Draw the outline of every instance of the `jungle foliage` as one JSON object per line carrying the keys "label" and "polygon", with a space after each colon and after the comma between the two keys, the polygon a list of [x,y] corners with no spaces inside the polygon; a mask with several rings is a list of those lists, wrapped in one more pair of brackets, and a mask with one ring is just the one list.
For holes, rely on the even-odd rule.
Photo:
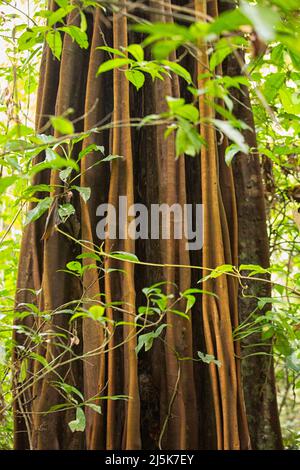
{"label": "jungle foliage", "polygon": [[[300,331],[299,293],[300,289],[300,212],[300,149],[300,13],[298,0],[242,0],[235,2],[214,18],[206,13],[176,4],[172,11],[173,22],[160,22],[156,7],[141,3],[137,13],[130,1],[126,3],[130,34],[134,41],[117,49],[113,44],[98,45],[97,50],[104,58],[95,75],[99,78],[115,71],[130,83],[130,93],[141,94],[149,82],[162,82],[175,76],[184,91],[180,96],[164,96],[165,108],[162,112],[131,119],[130,123],[107,121],[87,130],[77,131],[74,110],[68,109],[60,115],[47,115],[46,124],[37,130],[33,118],[39,79],[39,67],[44,42],[50,49],[54,60],[60,61],[66,35],[81,49],[89,50],[89,16],[94,8],[100,10],[109,22],[112,15],[122,14],[124,1],[55,0],[55,11],[40,1],[1,1],[0,22],[1,49],[0,184],[1,203],[0,236],[0,339],[0,449],[11,449],[13,433],[12,403],[50,371],[57,377],[52,383],[61,400],[49,408],[48,414],[69,410],[73,414],[67,425],[73,433],[85,431],[87,408],[100,415],[109,401],[129,401],[129,396],[120,394],[85,397],[81,389],[70,383],[59,373],[57,357],[46,357],[39,352],[52,333],[60,355],[72,352],[79,342],[77,331],[78,322],[88,318],[103,329],[103,348],[109,348],[113,330],[137,328],[135,352],[137,357],[149,351],[157,341],[164,343],[170,315],[187,323],[199,296],[215,296],[215,292],[206,292],[205,282],[225,276],[237,280],[244,298],[248,296],[248,280],[272,285],[272,296],[256,296],[255,308],[233,330],[233,342],[245,342],[243,358],[261,354],[273,357],[275,363],[277,396],[285,448],[299,448]],[[122,308],[121,302],[100,297],[89,305],[83,297],[60,306],[55,311],[40,310],[35,301],[15,305],[16,285],[21,238],[24,228],[44,217],[44,237],[47,241],[54,231],[72,239],[66,227],[74,222],[77,212],[73,201],[77,196],[84,205],[93,197],[92,188],[80,184],[83,163],[92,152],[98,158],[83,171],[122,160],[122,156],[95,142],[80,148],[82,142],[122,125],[146,132],[148,128],[164,126],[164,138],[175,141],[174,159],[195,159],[207,145],[204,129],[209,125],[215,131],[220,143],[225,142],[224,160],[229,169],[241,153],[246,161],[250,153],[259,158],[264,187],[271,260],[269,267],[256,264],[225,264],[209,269],[189,263],[199,283],[182,291],[169,292],[164,281],[142,286],[142,300],[133,320],[126,316],[114,321],[108,311]],[[65,265],[65,272],[82,284],[86,272],[95,269],[101,279],[117,261],[119,270],[130,264],[138,268],[162,267],[163,263],[146,261],[129,250],[107,251],[104,245],[92,246],[78,236],[77,243],[84,250]],[[258,147],[251,147],[245,135],[252,128],[236,112],[236,106],[246,89],[250,94]],[[40,331],[22,324],[25,318],[32,317],[47,323],[50,317],[62,314],[68,317],[70,331]],[[220,358],[199,349],[195,357],[177,356],[178,363],[191,360],[222,369]],[[57,170],[58,181],[37,184],[37,175]],[[189,57],[200,63],[200,74],[192,74],[188,65]],[[199,99],[213,110],[213,114],[203,116],[199,110]],[[226,74],[232,60],[238,64],[240,74]],[[156,16],[157,21],[143,20],[142,8]],[[168,415],[160,430],[158,446],[162,446]],[[33,361],[38,362],[37,373],[32,376],[29,365]],[[272,347],[257,353],[257,341]],[[208,53],[206,67],[202,66],[204,46]],[[26,338],[22,345],[15,342],[16,334]],[[71,14],[78,18],[73,25],[68,20]],[[81,352],[82,360],[88,359],[90,354]],[[30,428],[30,416],[24,419],[26,426]],[[33,299],[40,293],[32,292]]]}

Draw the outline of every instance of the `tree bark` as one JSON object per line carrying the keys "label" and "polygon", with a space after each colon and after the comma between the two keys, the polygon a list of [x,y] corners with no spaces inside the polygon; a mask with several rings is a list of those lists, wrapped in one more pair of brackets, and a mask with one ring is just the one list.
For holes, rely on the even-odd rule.
{"label": "tree bark", "polygon": [[[48,359],[60,355],[61,365],[56,371],[65,381],[81,390],[86,400],[96,396],[129,395],[129,400],[94,400],[103,407],[101,415],[86,407],[86,432],[71,432],[67,423],[74,418],[74,411],[45,412],[62,401],[53,383],[58,377],[51,371],[38,380],[41,364],[31,360],[29,374],[36,377],[34,383],[15,400],[15,449],[126,449],[248,449],[254,447],[280,448],[281,442],[272,369],[261,368],[259,379],[254,375],[263,362],[254,359],[241,369],[239,344],[233,340],[232,331],[252,307],[239,297],[237,280],[224,276],[204,282],[203,289],[213,292],[217,297],[204,294],[193,307],[190,321],[168,312],[164,341],[155,340],[150,352],[135,353],[136,329],[130,324],[143,301],[141,289],[164,280],[167,295],[177,295],[190,287],[197,287],[199,272],[191,269],[143,267],[106,258],[104,277],[94,268],[85,269],[82,283],[61,270],[79,254],[79,245],[55,231],[47,240],[42,239],[46,217],[27,226],[23,236],[16,303],[36,302],[40,310],[50,312],[83,296],[85,308],[92,306],[105,293],[105,303],[121,301],[120,308],[108,307],[106,314],[110,319],[128,322],[112,335],[104,349],[107,334],[101,325],[86,317],[70,327],[69,316],[64,313],[52,314],[48,323],[28,316],[22,323],[36,331],[69,331],[64,343],[70,347],[63,353],[51,338],[39,348],[39,353]],[[233,171],[224,164],[224,149],[218,144],[215,129],[210,126],[201,126],[201,133],[209,143],[195,159],[183,156],[175,160],[175,137],[164,138],[165,126],[149,127],[139,130],[124,126],[97,134],[93,133],[75,148],[75,153],[93,143],[104,146],[106,154],[122,155],[122,159],[94,166],[99,157],[93,151],[81,161],[80,185],[91,187],[91,199],[85,204],[74,195],[72,200],[80,226],[79,236],[71,223],[61,227],[75,237],[100,246],[103,241],[106,253],[113,251],[135,252],[142,261],[174,265],[194,265],[214,268],[221,264],[236,264],[247,257],[247,263],[266,264],[268,249],[259,162],[252,156],[249,168],[240,155]],[[75,110],[74,118],[85,116],[76,122],[76,131],[90,130],[110,115],[113,122],[160,113],[166,110],[165,96],[179,97],[182,84],[175,75],[153,82],[148,79],[140,92],[132,90],[124,74],[119,70],[96,77],[97,68],[109,56],[96,48],[106,42],[116,48],[128,45],[127,17],[122,12],[113,14],[112,31],[101,9],[88,14],[89,50],[82,50],[65,35],[61,63],[54,60],[47,46],[44,47],[37,107],[37,130],[41,129],[51,114],[62,115],[69,107]],[[119,196],[126,196],[128,203],[159,204],[204,203],[204,249],[189,253],[185,247],[186,240],[163,240],[98,239],[96,233],[96,209],[100,203],[109,202],[118,208]],[[263,240],[253,236],[260,248],[254,249],[245,243],[248,212],[257,216],[262,225]],[[188,4],[188,2],[153,2],[159,13],[150,16],[151,21],[171,22],[171,3]],[[221,361],[221,367],[177,358],[196,357],[197,350],[211,354]],[[191,72],[195,77],[206,69],[208,62],[207,46],[200,44],[201,64],[190,63]],[[264,376],[267,384],[263,406],[265,422],[253,412],[261,396],[260,383]],[[58,173],[45,171],[37,176],[34,183],[58,184]],[[217,14],[218,3],[195,0],[195,10],[205,13],[209,3],[210,14]],[[247,178],[256,177],[256,198],[242,198],[248,186]],[[200,117],[213,117],[213,111],[204,98],[199,98]],[[97,354],[65,364],[66,360],[97,350]],[[15,334],[16,343],[29,346],[26,336]],[[15,352],[16,376],[20,365],[19,353]],[[84,266],[96,263],[92,258],[83,258]],[[68,24],[77,24],[78,18],[70,14]],[[121,228],[126,232],[131,219],[127,218]],[[72,337],[79,338],[78,346],[69,343]],[[258,385],[249,394],[250,380]],[[28,289],[40,291],[36,299]],[[237,109],[238,117],[242,118],[242,109]],[[245,408],[244,391],[246,396],[247,414]],[[260,432],[255,433],[257,422]]]}

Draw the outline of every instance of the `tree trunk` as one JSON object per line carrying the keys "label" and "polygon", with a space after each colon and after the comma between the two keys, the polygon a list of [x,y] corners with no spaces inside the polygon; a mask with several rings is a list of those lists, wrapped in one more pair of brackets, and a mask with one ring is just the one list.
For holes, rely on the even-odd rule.
{"label": "tree trunk", "polygon": [[[143,301],[142,288],[164,280],[166,293],[175,295],[197,285],[197,280],[208,273],[170,265],[194,265],[212,268],[222,264],[238,264],[238,260],[263,265],[267,263],[268,243],[265,230],[265,214],[259,164],[257,158],[251,157],[250,167],[241,155],[233,170],[225,165],[223,147],[218,144],[215,129],[207,125],[200,128],[208,144],[195,159],[183,156],[175,160],[175,137],[164,138],[165,126],[149,127],[138,130],[125,125],[92,135],[76,146],[75,153],[93,143],[104,146],[106,153],[125,157],[94,166],[99,158],[95,152],[82,159],[80,185],[91,188],[91,199],[85,204],[74,193],[72,202],[76,209],[75,221],[59,226],[73,237],[100,245],[103,241],[105,252],[120,251],[135,253],[143,261],[169,265],[164,268],[137,265],[106,258],[104,278],[95,268],[85,270],[82,283],[61,270],[80,253],[81,246],[55,230],[49,238],[43,239],[46,216],[26,227],[23,237],[19,271],[17,304],[36,301],[41,312],[54,312],[49,320],[28,316],[21,322],[34,330],[43,333],[69,331],[67,339],[43,341],[37,352],[48,360],[59,355],[59,368],[40,376],[42,364],[31,359],[30,372],[35,377],[34,384],[17,396],[15,403],[15,449],[132,449],[248,449],[252,447],[280,448],[281,444],[272,367],[268,369],[262,359],[248,361],[241,371],[239,343],[233,341],[232,331],[253,307],[239,298],[237,279],[223,276],[203,282],[203,289],[217,295],[204,294],[193,307],[190,321],[168,312],[164,341],[155,340],[151,351],[136,353],[136,328],[130,324]],[[108,56],[97,48],[106,42],[116,48],[128,44],[127,16],[114,13],[112,31],[101,9],[88,13],[89,50],[80,49],[68,36],[64,37],[61,63],[55,61],[46,45],[43,52],[35,127],[42,129],[50,114],[62,115],[69,107],[75,110],[74,119],[85,116],[75,124],[77,133],[95,127],[110,115],[113,122],[160,113],[167,110],[165,96],[179,97],[182,85],[175,75],[153,82],[149,79],[139,92],[132,90],[124,74],[118,70],[96,77],[96,70]],[[119,196],[126,196],[128,203],[167,204],[204,203],[204,249],[188,253],[185,246],[186,240],[163,240],[98,239],[96,233],[96,208],[105,201],[118,208]],[[68,422],[74,419],[74,410],[44,414],[63,400],[54,384],[58,377],[82,391],[86,400],[96,396],[128,395],[130,400],[94,400],[103,407],[101,415],[86,406],[86,432],[71,432]],[[128,322],[114,332],[106,346],[107,334],[101,324],[87,318],[69,324],[69,317],[59,307],[82,297],[87,309],[104,293],[106,303],[122,301],[118,308],[108,307],[106,314],[110,319]],[[149,16],[152,21],[171,22],[171,3],[185,4],[189,2],[158,2],[150,1],[161,13]],[[261,239],[252,231],[252,242],[260,246],[256,249],[246,243],[249,212],[261,221]],[[221,367],[178,358],[196,357],[197,350],[213,355],[221,362]],[[206,46],[200,43],[201,64],[190,64],[193,75],[204,72],[209,61]],[[58,173],[45,171],[33,183],[59,184]],[[201,96],[199,106],[201,117],[211,117],[214,111]],[[254,173],[257,184],[255,198],[243,197]],[[195,0],[195,9],[206,13],[206,1]],[[262,416],[253,412],[261,398],[263,392]],[[217,14],[217,1],[209,2],[211,14]],[[18,334],[15,339],[20,344],[28,344],[28,339]],[[77,24],[79,19],[71,13],[67,23]],[[126,231],[131,221],[129,217],[119,229]],[[92,258],[83,258],[84,266],[96,263]],[[69,348],[63,353],[58,341],[65,342]],[[20,366],[18,353],[15,353],[16,370]],[[82,354],[90,357],[67,362]],[[28,289],[40,291],[36,299]],[[261,392],[262,379],[266,379],[266,388]],[[76,221],[80,221],[80,235],[76,230]],[[245,409],[244,390],[246,395],[247,415]],[[76,346],[71,338],[79,338]],[[250,383],[255,385],[250,393]]]}

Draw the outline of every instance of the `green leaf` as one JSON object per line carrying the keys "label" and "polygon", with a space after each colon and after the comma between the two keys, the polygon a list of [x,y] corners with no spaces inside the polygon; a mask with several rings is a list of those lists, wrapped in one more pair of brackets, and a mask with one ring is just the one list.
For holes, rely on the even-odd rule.
{"label": "green leaf", "polygon": [[95,152],[99,152],[103,154],[104,152],[104,148],[105,147],[94,144],[90,144],[90,145],[84,148],[79,154],[77,161],[81,160],[83,158],[90,153]]}
{"label": "green leaf", "polygon": [[300,355],[299,351],[295,351],[290,355],[286,358],[286,360],[287,366],[291,369],[296,372],[300,372]]}
{"label": "green leaf", "polygon": [[196,152],[187,135],[185,131],[181,128],[177,130],[175,143],[176,145],[176,156],[178,157],[185,154],[194,157],[196,154]]}
{"label": "green leaf", "polygon": [[95,253],[91,252],[84,252],[86,253],[82,253],[75,258],[80,259],[93,259],[99,261],[101,260],[100,256]]}
{"label": "green leaf", "polygon": [[73,5],[69,5],[63,8],[60,8],[50,14],[48,18],[48,26],[52,27],[55,23],[62,22],[61,20],[76,7]]}
{"label": "green leaf", "polygon": [[125,157],[118,155],[113,155],[111,154],[106,157],[102,159],[101,158],[101,163],[104,162],[109,162],[116,159],[122,159]]}
{"label": "green leaf", "polygon": [[211,355],[205,354],[199,351],[197,351],[197,354],[200,360],[205,363],[210,364],[212,363],[218,366],[219,367],[221,367],[221,363],[218,359],[217,361],[213,355]]}
{"label": "green leaf", "polygon": [[152,348],[153,343],[154,339],[158,338],[163,330],[163,329],[167,327],[167,324],[163,324],[158,327],[156,331],[141,335],[139,335],[138,339],[138,343],[135,349],[137,355],[144,346],[146,352]]}
{"label": "green leaf", "polygon": [[156,42],[152,47],[151,51],[155,59],[160,60],[166,59],[172,51],[174,51],[181,43],[180,41],[176,41],[169,39],[171,40],[165,40]]}
{"label": "green leaf", "polygon": [[19,37],[18,42],[18,47],[20,51],[29,50],[30,50],[36,46],[37,44],[42,43],[44,39],[44,34],[43,36],[42,31],[38,31],[36,27],[34,30],[27,30]]}
{"label": "green leaf", "polygon": [[183,67],[177,63],[166,60],[162,60],[161,62],[165,67],[166,69],[171,71],[181,77],[188,83],[192,83],[192,78],[189,72]]}
{"label": "green leaf", "polygon": [[271,272],[267,269],[259,265],[249,264],[241,264],[239,267],[239,271],[250,271],[252,272],[248,275],[251,276],[259,273],[263,274]]}
{"label": "green leaf", "polygon": [[274,328],[270,325],[264,325],[263,324],[261,333],[262,340],[266,340],[270,338],[274,335]]}
{"label": "green leaf", "polygon": [[32,168],[29,172],[29,176],[33,176],[38,173],[45,169],[49,168],[54,169],[59,169],[65,167],[70,167],[78,171],[79,169],[77,164],[74,160],[70,159],[66,159],[61,157],[53,151],[50,156],[50,154],[48,151],[51,149],[47,149],[46,153],[47,157],[44,162],[34,165]]}
{"label": "green leaf", "polygon": [[286,88],[282,87],[279,91],[279,95],[281,100],[281,102],[285,111],[290,114],[300,114],[300,102],[299,98],[295,94],[293,90]]}
{"label": "green leaf", "polygon": [[65,204],[61,205],[60,205],[58,209],[58,213],[60,218],[63,223],[65,223],[70,216],[74,214],[75,214],[75,209],[72,204],[68,203]]}
{"label": "green leaf", "polygon": [[190,42],[194,41],[195,43],[199,44],[199,39],[205,38],[207,36],[210,24],[204,21],[198,21],[196,22],[191,24],[189,28]]}
{"label": "green leaf", "polygon": [[109,47],[110,46],[101,46],[96,48],[96,49],[101,50],[103,50],[110,53],[121,56],[122,57],[126,58],[126,55],[122,52],[117,49]]}
{"label": "green leaf", "polygon": [[84,32],[87,30],[87,24],[86,15],[82,12],[84,11],[80,11],[80,15],[81,19],[80,24],[80,29],[83,33]]}
{"label": "green leaf", "polygon": [[281,44],[279,44],[273,48],[271,52],[271,60],[274,65],[276,65],[280,67],[283,67],[284,65],[284,46]]}
{"label": "green leaf", "polygon": [[191,40],[193,37],[187,27],[174,23],[169,22],[169,23],[139,24],[132,26],[132,30],[148,34],[155,36],[155,39],[166,38],[171,38]]}
{"label": "green leaf", "polygon": [[274,73],[267,76],[264,85],[263,89],[263,93],[268,103],[272,102],[275,98],[277,95],[280,88],[281,88],[284,83],[286,78],[286,74],[284,73]]}
{"label": "green leaf", "polygon": [[238,9],[233,9],[233,10],[225,12],[219,15],[209,27],[207,34],[218,34],[218,35],[227,31],[232,31],[237,29],[243,25],[247,25],[251,24],[248,18]]}
{"label": "green leaf", "polygon": [[225,121],[217,119],[211,119],[212,123],[222,132],[232,141],[239,147],[241,152],[248,154],[249,150],[249,148],[245,141],[244,136],[227,121]]}
{"label": "green leaf", "polygon": [[[40,185],[36,185],[30,186],[24,190],[23,195],[24,199],[28,199],[34,195],[35,195],[36,192],[51,192],[52,189],[50,185],[42,184],[38,184]],[[1,179],[0,181],[1,183]]]}
{"label": "green leaf", "polygon": [[84,412],[81,407],[77,407],[76,410],[76,419],[72,421],[71,420],[68,424],[72,432],[82,432],[85,430],[86,424],[86,420]]}
{"label": "green leaf", "polygon": [[[289,51],[289,54],[292,61],[294,67],[298,70],[300,70],[300,54],[297,54],[291,51]],[[283,64],[284,62],[284,56],[283,58]]]}
{"label": "green leaf", "polygon": [[257,305],[259,309],[263,309],[267,304],[278,303],[285,303],[282,301],[278,301],[280,300],[270,297],[260,297],[257,303]]}
{"label": "green leaf", "polygon": [[194,123],[195,125],[199,119],[199,110],[194,106],[190,104],[185,104],[176,110],[176,115],[178,115]]}
{"label": "green leaf", "polygon": [[231,144],[226,148],[225,155],[225,161],[228,166],[230,166],[233,159],[235,155],[241,151],[240,147],[239,146],[235,144]]}
{"label": "green leaf", "polygon": [[91,193],[91,188],[89,187],[85,187],[73,186],[71,187],[77,190],[84,201],[85,202],[86,202],[90,199]]}
{"label": "green leaf", "polygon": [[298,10],[299,6],[299,0],[273,0],[273,2],[276,6],[277,5],[285,11],[287,12],[293,10]]}
{"label": "green leaf", "polygon": [[201,146],[205,144],[205,140],[201,137],[196,129],[188,122],[182,119],[179,123],[179,127],[176,136],[175,145],[176,143],[176,156],[178,157],[183,154],[185,154],[193,157],[200,152]]}
{"label": "green leaf", "polygon": [[217,267],[206,276],[206,278],[212,278],[214,279],[224,274],[234,272],[234,266],[233,266],[229,264],[225,264]]}
{"label": "green leaf", "polygon": [[119,68],[132,63],[133,61],[129,59],[126,58],[122,59],[124,58],[117,59],[112,59],[107,61],[100,65],[100,67],[99,67],[96,75],[98,76],[99,75],[102,73],[109,71],[116,68]]}
{"label": "green leaf", "polygon": [[188,296],[186,295],[195,294],[199,294],[204,295],[202,294],[209,295],[213,296],[217,298],[219,297],[214,293],[209,291],[208,291],[196,288],[192,288],[185,290],[182,294],[183,298],[184,297]]}
{"label": "green leaf", "polygon": [[182,98],[176,98],[169,96],[167,96],[166,99],[169,109],[175,114],[176,114],[176,111],[185,104],[185,100]]}
{"label": "green leaf", "polygon": [[89,46],[88,36],[87,36],[86,32],[81,30],[78,26],[72,25],[67,25],[69,26],[59,28],[60,31],[64,31],[66,33],[71,36],[72,40],[76,42],[80,48],[87,49]]}
{"label": "green leaf", "polygon": [[68,403],[59,403],[61,404],[54,405],[50,407],[48,411],[49,413],[51,412],[60,410],[70,408],[71,405]]}
{"label": "green leaf", "polygon": [[48,368],[49,366],[49,364],[47,360],[42,356],[41,355],[34,352],[31,352],[30,355],[31,358],[39,362],[44,366],[42,367]]}
{"label": "green leaf", "polygon": [[60,32],[56,30],[51,30],[47,33],[46,37],[46,41],[50,48],[54,56],[59,60],[61,56],[62,48],[62,41]]}
{"label": "green leaf", "polygon": [[69,321],[70,323],[76,319],[79,318],[84,318],[88,317],[88,314],[84,312],[80,311],[72,315]]}
{"label": "green leaf", "polygon": [[196,298],[192,295],[185,295],[185,297],[187,300],[186,308],[185,313],[186,313],[191,310],[191,309],[195,303],[196,302]]}
{"label": "green leaf", "polygon": [[74,134],[74,127],[72,123],[67,119],[63,117],[51,116],[50,121],[54,129],[60,133],[64,135],[67,135]]}
{"label": "green leaf", "polygon": [[65,182],[66,182],[72,171],[72,168],[71,167],[67,167],[67,168],[59,172],[59,176],[62,181]]}
{"label": "green leaf", "polygon": [[98,405],[91,403],[86,403],[86,406],[90,407],[91,409],[99,414],[102,414],[102,409],[100,405]]}
{"label": "green leaf", "polygon": [[89,315],[92,319],[97,321],[98,320],[102,318],[105,312],[105,307],[104,307],[100,305],[94,305],[89,308]]}
{"label": "green leaf", "polygon": [[24,358],[21,363],[21,365],[18,380],[19,383],[23,383],[26,379],[27,375],[28,363],[28,359],[26,358]]}
{"label": "green leaf", "polygon": [[131,69],[130,70],[126,70],[125,73],[126,77],[136,88],[138,90],[142,87],[145,81],[145,77],[143,73],[137,70]]}
{"label": "green leaf", "polygon": [[265,6],[257,4],[250,4],[243,0],[241,0],[240,5],[241,10],[244,15],[250,20],[254,27],[257,33],[263,40],[267,42],[275,39],[275,28],[276,24],[281,20],[277,12],[268,6]]}
{"label": "green leaf", "polygon": [[58,6],[62,8],[66,8],[68,6],[69,2],[69,0],[55,0],[55,2]]}
{"label": "green leaf", "polygon": [[54,382],[55,385],[61,389],[67,394],[70,395],[74,395],[78,396],[81,400],[84,400],[84,398],[81,392],[74,386],[70,384],[63,382]]}
{"label": "green leaf", "polygon": [[214,51],[210,57],[210,70],[214,70],[215,69],[217,65],[221,64],[226,57],[231,54],[232,51],[234,46],[229,44],[229,40],[223,38],[218,42],[216,46],[216,50]]}
{"label": "green leaf", "polygon": [[36,220],[44,214],[50,207],[53,199],[51,197],[47,197],[42,200],[32,209],[28,212],[26,216],[25,225],[27,225],[32,222]]}
{"label": "green leaf", "polygon": [[[190,318],[187,314],[176,309],[169,309],[168,312],[172,313],[181,317],[187,320],[190,320]],[[186,312],[188,311],[187,309]]]}
{"label": "green leaf", "polygon": [[167,73],[163,67],[153,61],[148,61],[150,62],[146,62],[138,63],[137,62],[136,67],[140,69],[145,73],[147,73],[151,75],[152,80],[158,79],[163,80],[163,76],[162,73]]}
{"label": "green leaf", "polygon": [[68,262],[66,266],[68,270],[76,272],[80,274],[82,273],[82,268],[83,270],[81,263],[77,261],[70,261],[72,262]]}
{"label": "green leaf", "polygon": [[0,177],[0,195],[4,193],[8,187],[9,187],[15,183],[15,182],[18,178],[18,176],[4,176]]}
{"label": "green leaf", "polygon": [[142,47],[138,44],[131,44],[125,49],[137,60],[135,61],[142,62],[144,59],[144,51]]}
{"label": "green leaf", "polygon": [[164,133],[164,138],[167,139],[177,128],[177,127],[174,123],[170,125],[169,125],[166,129]]}

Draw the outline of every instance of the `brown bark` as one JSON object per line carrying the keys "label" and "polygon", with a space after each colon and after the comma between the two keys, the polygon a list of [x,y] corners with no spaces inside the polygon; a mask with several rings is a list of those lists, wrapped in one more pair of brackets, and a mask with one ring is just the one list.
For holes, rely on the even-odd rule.
{"label": "brown bark", "polygon": [[[64,380],[82,390],[86,400],[96,396],[129,395],[129,401],[95,399],[93,403],[102,404],[102,415],[86,407],[87,424],[85,433],[71,433],[67,423],[75,416],[73,411],[45,414],[51,406],[61,402],[59,394],[51,382],[58,379],[53,373],[46,374],[15,401],[15,448],[20,449],[29,448],[29,440],[34,449],[154,449],[160,447],[168,449],[250,449],[248,426],[255,447],[257,439],[246,416],[239,358],[239,346],[232,338],[232,331],[239,323],[237,282],[232,278],[222,277],[204,282],[203,288],[216,294],[218,298],[206,295],[194,305],[190,322],[168,311],[164,342],[156,340],[150,352],[135,355],[136,329],[131,323],[115,329],[110,325],[110,338],[104,351],[102,347],[108,333],[91,319],[78,320],[76,331],[79,341],[72,354],[88,353],[98,348],[98,352],[83,361],[77,360],[56,370]],[[237,264],[238,248],[242,259],[241,242],[244,238],[242,212],[234,194],[242,194],[248,168],[235,166],[233,173],[224,163],[224,148],[218,146],[214,127],[203,125],[200,132],[209,143],[193,161],[183,156],[176,160],[174,135],[165,140],[163,126],[137,130],[124,126],[87,137],[81,146],[96,143],[105,147],[105,153],[119,155],[124,158],[91,167],[99,157],[92,152],[82,160],[80,184],[91,188],[92,195],[88,203],[80,202],[74,194],[73,199],[81,230],[78,238],[99,245],[104,242],[105,252],[118,251],[135,252],[141,260],[167,264],[195,264],[213,268],[221,264]],[[88,15],[89,50],[82,50],[65,35],[61,63],[54,61],[47,46],[43,55],[37,112],[37,130],[43,126],[49,114],[61,115],[68,108],[76,109],[75,117],[84,116],[76,125],[78,131],[92,129],[112,112],[112,121],[123,121],[166,110],[165,96],[180,96],[181,82],[174,76],[153,82],[147,79],[144,87],[139,93],[132,89],[121,70],[95,77],[97,69],[107,54],[95,48],[103,44],[103,38],[116,49],[128,44],[127,18],[121,13],[114,13],[112,32],[99,9]],[[131,322],[143,301],[141,289],[156,282],[166,281],[166,293],[175,295],[195,285],[200,275],[188,269],[143,267],[106,258],[104,279],[93,266],[85,271],[82,283],[60,270],[79,253],[79,246],[55,231],[48,239],[42,240],[45,222],[45,216],[26,228],[23,238],[20,262],[18,288],[43,289],[37,300],[40,310],[50,312],[68,302],[84,296],[86,307],[91,307],[105,293],[105,303],[121,301],[118,311],[111,305],[105,313],[112,320]],[[128,205],[140,201],[149,207],[153,203],[181,204],[203,202],[205,209],[203,250],[190,254],[185,248],[185,240],[138,240],[134,243],[130,238],[98,240],[96,234],[96,208],[102,202],[109,202],[118,208],[118,196],[127,196]],[[24,322],[35,329],[59,331],[70,328],[68,315],[60,313],[45,324],[27,317]],[[194,357],[197,351],[215,355],[222,363],[219,369],[213,364],[208,366],[179,358]],[[171,0],[151,3],[161,11],[149,19],[163,22],[171,21]],[[266,395],[266,406],[275,414],[268,433],[279,435],[276,420],[277,412],[275,396]],[[208,62],[206,46],[200,44],[201,64],[190,64],[192,74],[202,73]],[[251,210],[265,224],[262,201],[262,187],[258,186],[259,198],[252,201]],[[39,349],[39,353],[50,359],[62,351],[51,341]],[[58,183],[57,172],[42,172],[35,182]],[[201,117],[213,117],[213,110],[202,96],[199,103]],[[268,250],[266,237],[254,260],[251,256],[248,262],[264,263],[263,255]],[[23,408],[30,413],[30,439],[27,438],[25,422],[20,413],[20,400]],[[16,303],[36,301],[28,291],[19,291]],[[206,12],[206,2],[196,0],[195,9]],[[248,376],[244,373],[246,403],[251,399],[248,390]],[[217,1],[210,3],[210,14],[217,14]],[[32,363],[31,372],[38,374],[41,364]],[[240,317],[250,307],[240,303]],[[94,264],[94,259],[84,258],[84,265]],[[27,340],[16,334],[16,341],[23,344]],[[62,357],[63,362],[72,355],[68,350]],[[70,14],[69,23],[79,21]],[[129,217],[122,229],[127,233]],[[63,228],[76,238],[68,226]],[[259,174],[258,162],[254,173]],[[81,143],[74,151],[80,151]]]}
{"label": "brown bark", "polygon": [[[235,114],[249,126],[249,130],[245,131],[245,140],[253,151],[250,155],[238,154],[233,163],[233,169],[237,199],[238,201],[237,208],[239,231],[238,235],[239,264],[257,264],[266,268],[270,265],[268,237],[266,223],[266,211],[260,163],[256,150],[256,140],[255,129],[248,91],[244,86],[241,92],[233,91],[234,96],[238,99],[235,106]],[[242,360],[242,369],[247,417],[253,449],[278,449],[282,448],[281,432],[278,414],[273,359],[271,355],[273,345],[260,346],[261,340],[260,332],[245,339],[242,345],[242,355],[253,355]],[[247,295],[242,295],[241,288],[239,294],[239,315],[240,321],[246,321],[251,313],[257,308],[257,297],[271,297],[271,284],[248,279],[243,287],[247,289]],[[231,58],[227,64],[227,73],[232,76],[240,74],[240,69],[235,59]],[[268,310],[270,306],[267,306],[264,311]],[[258,344],[254,347],[250,345]]]}

